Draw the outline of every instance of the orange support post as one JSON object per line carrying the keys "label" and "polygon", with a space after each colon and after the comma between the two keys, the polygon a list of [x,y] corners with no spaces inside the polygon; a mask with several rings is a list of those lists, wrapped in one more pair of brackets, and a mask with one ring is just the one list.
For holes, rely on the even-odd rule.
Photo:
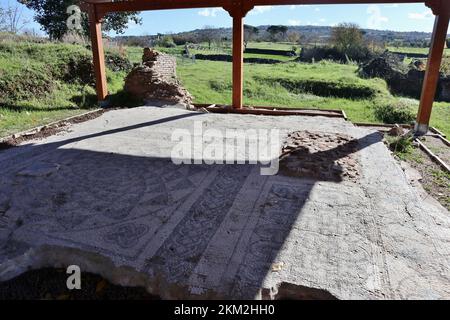
{"label": "orange support post", "polygon": [[253,4],[251,4],[236,0],[230,6],[224,6],[224,9],[228,11],[233,20],[233,45],[232,43],[233,51],[233,95],[232,100],[233,108],[240,109],[243,107],[243,81],[244,73],[243,75],[244,57],[243,59],[244,51],[244,18],[248,11],[249,11],[253,8]]}
{"label": "orange support post", "polygon": [[97,14],[95,5],[89,5],[89,17],[91,40],[92,42],[93,60],[95,77],[96,81],[96,85],[97,97],[100,102],[105,100],[108,94],[106,77],[105,64],[104,52],[102,38],[101,22]]}
{"label": "orange support post", "polygon": [[436,16],[429,55],[428,59],[426,72],[423,85],[419,109],[415,127],[415,135],[425,135],[428,131],[432,108],[435,97],[439,79],[439,73],[443,55],[449,22],[449,15],[445,12]]}
{"label": "orange support post", "polygon": [[233,81],[233,107],[239,109],[243,107],[243,62],[243,54],[244,48],[243,44],[244,40],[244,33],[243,14],[237,10],[236,11],[233,16]]}

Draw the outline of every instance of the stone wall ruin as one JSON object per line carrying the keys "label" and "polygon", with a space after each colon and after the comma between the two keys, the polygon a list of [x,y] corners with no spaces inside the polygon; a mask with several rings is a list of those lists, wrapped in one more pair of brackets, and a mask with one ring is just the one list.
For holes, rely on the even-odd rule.
{"label": "stone wall ruin", "polygon": [[182,104],[188,107],[192,104],[192,97],[187,90],[183,88],[176,75],[176,58],[170,55],[164,54],[149,48],[145,48],[141,64],[135,66],[125,80],[125,90],[137,98],[146,102],[155,101],[167,102],[169,104]]}
{"label": "stone wall ruin", "polygon": [[[377,77],[386,80],[391,93],[398,95],[406,96],[411,98],[420,99],[425,75],[426,64],[420,60],[415,60],[408,66],[404,65],[402,59],[397,55],[387,52],[360,66],[359,72],[360,76],[367,78],[373,78]],[[435,99],[438,101],[450,101],[450,77],[441,73],[438,83]]]}

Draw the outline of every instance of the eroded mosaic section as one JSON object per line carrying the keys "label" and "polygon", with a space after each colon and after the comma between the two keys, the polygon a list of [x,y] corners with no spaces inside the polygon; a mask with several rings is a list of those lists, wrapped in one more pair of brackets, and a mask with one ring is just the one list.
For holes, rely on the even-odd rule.
{"label": "eroded mosaic section", "polygon": [[222,166],[216,178],[207,188],[199,198],[188,211],[183,219],[172,232],[171,236],[159,249],[154,256],[150,258],[146,261],[145,270],[154,269],[156,272],[161,269],[165,270],[166,280],[180,284],[186,282],[197,264],[210,241],[219,228],[221,224],[231,207],[237,195],[251,171],[251,166],[247,165],[242,166]]}
{"label": "eroded mosaic section", "polygon": [[310,178],[327,181],[334,181],[338,182],[344,180],[356,181],[360,175],[360,171],[355,153],[358,149],[358,140],[344,134],[317,133],[306,131],[298,131],[289,134],[282,149],[282,155],[280,159],[280,170],[284,175]]}

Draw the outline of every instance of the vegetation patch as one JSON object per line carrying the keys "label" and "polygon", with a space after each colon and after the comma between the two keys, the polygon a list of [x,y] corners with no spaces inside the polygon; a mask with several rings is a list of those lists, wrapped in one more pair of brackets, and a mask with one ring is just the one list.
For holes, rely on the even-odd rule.
{"label": "vegetation patch", "polygon": [[217,91],[227,91],[232,90],[232,83],[217,79],[213,79],[209,80],[210,89]]}
{"label": "vegetation patch", "polygon": [[[0,137],[46,124],[83,113],[90,109],[97,108],[97,101],[95,93],[91,51],[86,46],[37,40],[11,35],[3,38],[0,33]],[[132,100],[123,98],[118,92],[122,90],[126,71],[112,71],[126,69],[131,65],[127,56],[123,56],[119,51],[107,48],[106,60],[108,88],[113,102],[121,105]]]}
{"label": "vegetation patch", "polygon": [[70,57],[68,61],[64,67],[63,75],[62,79],[69,83],[73,83],[86,84],[91,86],[95,85],[94,71],[92,59],[91,57],[83,55],[77,55],[79,56]]}
{"label": "vegetation patch", "polygon": [[[420,148],[414,147],[413,142],[407,141],[409,142],[399,142],[406,148],[401,148],[393,149],[395,155],[401,160],[406,162],[419,172],[421,176],[420,182],[425,191],[429,194],[448,210],[450,210],[450,175],[442,170],[440,166],[431,160],[428,155],[423,152]],[[391,146],[397,138],[386,138],[386,139]]]}
{"label": "vegetation patch", "polygon": [[396,137],[389,136],[385,136],[386,141],[391,151],[393,151],[397,156],[403,160],[405,157],[405,155],[410,154],[413,148],[413,137],[409,136],[394,136]]}
{"label": "vegetation patch", "polygon": [[301,79],[271,78],[261,79],[257,79],[269,85],[278,85],[285,88],[291,92],[298,94],[303,93],[309,93],[317,96],[326,97],[334,97],[356,99],[364,99],[373,98],[377,93],[376,89],[368,86],[338,81],[333,81],[309,79]]}
{"label": "vegetation patch", "polygon": [[20,73],[12,73],[0,72],[0,104],[8,104],[15,101],[32,97],[40,98],[46,95],[54,89],[55,85],[48,73],[42,70],[38,70],[28,69],[26,72],[26,76]]}
{"label": "vegetation patch", "polygon": [[[234,58],[230,55],[226,54],[196,54],[194,59],[203,60],[217,61],[228,62],[232,62]],[[280,60],[264,58],[247,57],[245,58],[244,59],[244,63],[251,63],[270,64],[275,64],[280,63]]]}
{"label": "vegetation patch", "polygon": [[268,55],[272,55],[291,56],[296,55],[296,52],[292,50],[291,51],[272,49],[252,48],[246,48],[244,52],[247,53],[257,54]]}
{"label": "vegetation patch", "polygon": [[392,124],[407,124],[413,122],[416,116],[416,114],[409,105],[401,101],[398,102],[382,104],[375,106],[375,114],[376,118],[385,123]]}
{"label": "vegetation patch", "polygon": [[105,61],[106,65],[110,70],[114,72],[118,72],[122,71],[127,72],[131,71],[131,70],[133,66],[129,59],[125,55],[120,52],[118,52],[110,51],[105,54]]}

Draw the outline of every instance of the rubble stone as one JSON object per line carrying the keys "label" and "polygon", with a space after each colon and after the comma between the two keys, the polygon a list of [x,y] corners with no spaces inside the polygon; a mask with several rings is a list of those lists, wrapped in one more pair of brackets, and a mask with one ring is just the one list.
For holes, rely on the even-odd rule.
{"label": "rubble stone", "polygon": [[359,166],[354,154],[357,150],[357,143],[351,136],[340,134],[316,133],[305,131],[298,131],[290,134],[285,143],[280,163],[280,171],[286,175],[316,179],[323,179],[335,181],[340,181],[344,180],[356,181],[359,175]]}
{"label": "rubble stone", "polygon": [[[363,77],[376,78],[374,77],[385,79],[389,87],[390,91],[394,94],[402,95],[418,99],[420,98],[424,79],[426,66],[423,61],[418,60],[411,63],[409,67],[405,66],[402,60],[397,56],[386,51],[385,53],[373,59],[360,67],[359,73]],[[443,101],[450,101],[450,85],[448,84],[449,80],[442,75],[441,74],[436,93],[436,99]]]}
{"label": "rubble stone", "polygon": [[403,135],[404,131],[403,128],[398,125],[396,125],[391,129],[389,130],[388,135],[391,136],[399,136]]}
{"label": "rubble stone", "polygon": [[154,100],[158,100],[175,104],[181,103],[188,107],[192,104],[192,97],[187,90],[182,87],[176,76],[176,58],[169,55],[158,52],[149,48],[145,48],[142,60],[142,64],[135,66],[125,80],[125,90],[134,96],[145,101]]}

